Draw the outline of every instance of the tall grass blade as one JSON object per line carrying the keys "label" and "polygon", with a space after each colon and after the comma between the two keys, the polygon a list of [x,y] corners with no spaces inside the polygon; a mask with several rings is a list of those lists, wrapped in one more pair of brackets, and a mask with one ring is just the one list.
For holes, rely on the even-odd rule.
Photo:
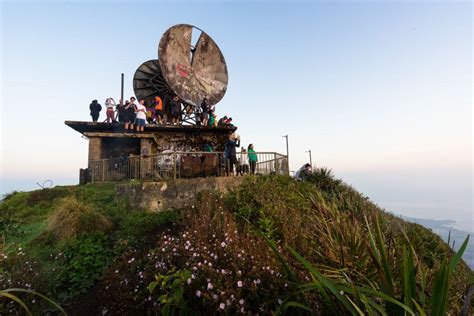
{"label": "tall grass blade", "polygon": [[449,270],[447,259],[444,259],[439,270],[438,271],[435,276],[435,279],[432,291],[431,304],[431,310],[432,316],[441,316],[445,315],[447,304],[448,293],[449,285],[449,280],[450,268]]}
{"label": "tall grass blade", "polygon": [[21,299],[14,295],[6,292],[4,291],[0,291],[0,297],[5,297],[15,302],[21,306],[23,308],[27,315],[32,315],[31,311],[30,311],[26,305]]}
{"label": "tall grass blade", "polygon": [[404,304],[411,308],[413,308],[412,300],[416,294],[416,272],[414,267],[412,253],[410,248],[407,250],[405,247],[403,250],[403,296]]}
{"label": "tall grass blade", "polygon": [[426,316],[426,313],[420,305],[413,299],[413,303],[415,306],[417,311],[420,316]]}
{"label": "tall grass blade", "polygon": [[387,256],[385,249],[385,245],[381,231],[379,221],[377,216],[376,221],[376,240],[381,259],[382,267],[384,271],[385,276],[387,280],[388,288],[386,289],[388,294],[393,297],[394,295],[394,286],[393,279]]}
{"label": "tall grass blade", "polygon": [[[357,287],[358,291],[362,293],[370,295],[372,297],[379,298],[384,300],[388,303],[395,305],[403,310],[410,315],[415,316],[415,314],[411,308],[400,302],[394,298],[380,291],[378,291],[362,287]],[[339,285],[339,288],[345,292],[353,294],[351,292],[351,287],[343,285]],[[389,315],[394,315],[394,313],[389,311],[388,312]]]}
{"label": "tall grass blade", "polygon": [[1,291],[0,292],[1,293],[6,293],[17,292],[26,293],[32,295],[37,296],[43,299],[56,308],[61,314],[66,315],[67,315],[63,308],[55,302],[46,296],[37,292],[31,290],[27,290],[18,288],[10,288],[12,289],[8,289]]}
{"label": "tall grass blade", "polygon": [[353,314],[357,313],[356,312],[346,297],[346,296],[342,295],[338,289],[337,289],[335,284],[331,281],[325,277],[318,271],[304,258],[300,255],[291,247],[287,246],[287,248],[298,261],[314,276],[321,285],[328,289],[345,308]]}
{"label": "tall grass blade", "polygon": [[348,300],[352,305],[357,312],[358,315],[363,316],[366,314],[349,298],[351,297],[346,296],[346,297]]}
{"label": "tall grass blade", "polygon": [[455,255],[451,258],[449,266],[450,272],[454,272],[455,269],[457,265],[461,259],[465,251],[468,244],[470,235],[468,235],[458,251]]}
{"label": "tall grass blade", "polygon": [[469,235],[468,235],[458,251],[451,259],[448,263],[446,257],[443,261],[440,268],[435,276],[435,280],[433,285],[431,302],[432,312],[432,316],[438,316],[445,315],[448,303],[449,282],[451,273],[453,273],[463,254],[467,246],[469,239]]}

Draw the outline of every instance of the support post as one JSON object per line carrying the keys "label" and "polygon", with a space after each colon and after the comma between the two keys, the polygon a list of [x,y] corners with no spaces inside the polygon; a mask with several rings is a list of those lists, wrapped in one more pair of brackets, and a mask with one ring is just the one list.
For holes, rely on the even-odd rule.
{"label": "support post", "polygon": [[176,178],[177,174],[177,169],[176,162],[177,164],[176,158],[176,154],[177,153],[173,152],[173,177],[176,181],[177,176]]}
{"label": "support post", "polygon": [[313,167],[312,160],[312,153],[310,148],[307,152],[308,153],[309,153],[310,164],[312,168]]}
{"label": "support post", "polygon": [[106,159],[102,160],[102,182],[106,181],[105,180],[105,166],[106,162],[105,160]]}
{"label": "support post", "polygon": [[287,138],[286,139],[286,144],[287,158],[286,156],[287,164],[287,171],[288,175],[290,175],[289,160],[289,148],[288,135],[285,135],[281,137]]}
{"label": "support post", "polygon": [[122,73],[121,76],[121,103],[123,106],[124,102],[123,99],[124,101],[124,73]]}

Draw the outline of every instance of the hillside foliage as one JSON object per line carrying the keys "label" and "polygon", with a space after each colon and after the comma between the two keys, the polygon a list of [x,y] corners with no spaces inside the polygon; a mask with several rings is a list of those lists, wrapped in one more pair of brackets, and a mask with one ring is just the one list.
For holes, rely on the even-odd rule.
{"label": "hillside foliage", "polygon": [[[473,273],[441,239],[422,226],[406,222],[382,210],[367,198],[333,176],[329,170],[319,169],[308,181],[300,182],[284,176],[247,177],[241,186],[226,194],[215,192],[203,192],[194,203],[185,209],[154,213],[130,207],[126,197],[116,197],[114,184],[59,187],[29,192],[15,192],[5,197],[0,206],[0,225],[2,241],[0,251],[0,289],[19,288],[44,294],[63,307],[69,315],[99,314],[110,315],[137,314],[317,314],[324,315],[343,314],[400,315],[409,314],[456,315],[460,312],[467,290],[473,283]],[[48,301],[37,299],[22,291],[18,296],[36,313],[58,313]],[[16,302],[0,296],[0,313],[21,313],[21,306]]]}

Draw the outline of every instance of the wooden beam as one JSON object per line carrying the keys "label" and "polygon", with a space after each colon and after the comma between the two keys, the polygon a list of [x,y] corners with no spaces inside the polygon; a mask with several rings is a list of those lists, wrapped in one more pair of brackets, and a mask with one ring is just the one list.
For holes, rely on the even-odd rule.
{"label": "wooden beam", "polygon": [[116,137],[133,138],[152,138],[153,140],[154,136],[153,133],[142,133],[112,132],[84,132],[84,136],[89,137],[111,137],[118,138]]}

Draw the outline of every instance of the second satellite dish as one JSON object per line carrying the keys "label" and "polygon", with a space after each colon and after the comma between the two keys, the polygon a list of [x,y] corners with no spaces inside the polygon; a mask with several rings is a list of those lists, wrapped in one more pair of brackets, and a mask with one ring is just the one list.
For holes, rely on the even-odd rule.
{"label": "second satellite dish", "polygon": [[[224,95],[227,89],[228,77],[227,67],[223,55],[215,42],[203,31],[191,25],[181,24],[169,28],[163,35],[160,41],[158,51],[160,68],[164,78],[171,89],[183,100],[188,103],[195,105],[199,105],[205,97],[208,99],[208,104],[211,105],[218,103]],[[197,40],[193,46],[193,29],[199,34]]]}

